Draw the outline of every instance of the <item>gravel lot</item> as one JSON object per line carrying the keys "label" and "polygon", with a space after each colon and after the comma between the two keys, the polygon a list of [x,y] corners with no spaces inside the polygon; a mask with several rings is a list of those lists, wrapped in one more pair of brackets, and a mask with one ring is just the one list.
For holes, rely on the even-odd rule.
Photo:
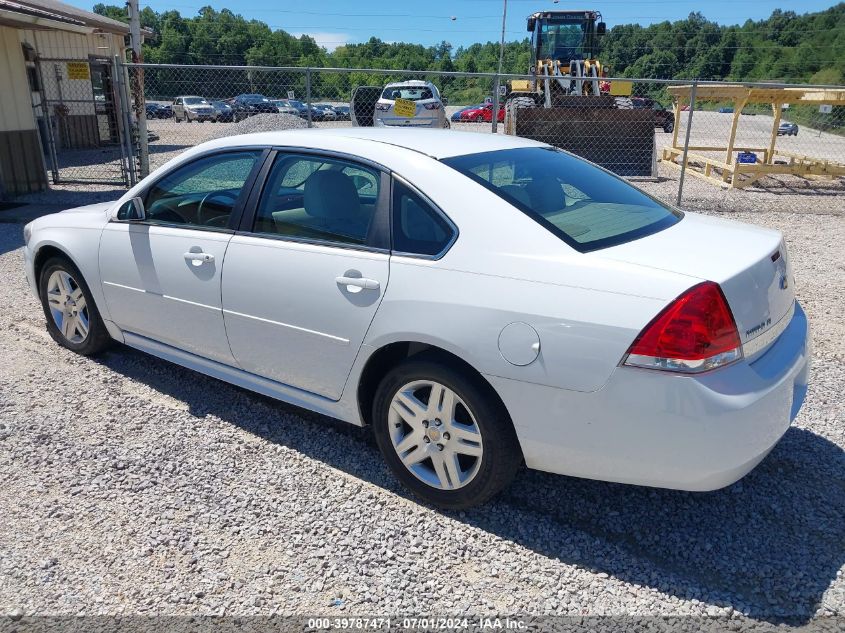
{"label": "gravel lot", "polygon": [[80,358],[51,342],[22,272],[22,226],[0,223],[0,295],[8,315],[0,332],[0,613],[31,614],[490,614],[745,614],[759,621],[792,617],[803,623],[816,614],[845,615],[845,407],[842,386],[845,381],[845,257],[845,216],[821,207],[817,197],[790,196],[769,212],[769,198],[723,197],[721,192],[696,206],[714,212],[732,208],[731,217],[784,230],[797,278],[799,296],[813,324],[815,362],[808,398],[799,418],[770,456],[746,478],[726,490],[695,494],[602,483],[524,471],[502,496],[485,507],[464,513],[442,513],[408,498],[386,470],[369,433],[261,397],[120,346],[96,359]]}

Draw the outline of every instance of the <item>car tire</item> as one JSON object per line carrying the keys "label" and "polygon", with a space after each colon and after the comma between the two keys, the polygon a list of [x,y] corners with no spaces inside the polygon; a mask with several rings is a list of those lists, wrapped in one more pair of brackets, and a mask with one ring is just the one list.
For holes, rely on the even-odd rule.
{"label": "car tire", "polygon": [[674,130],[674,123],[672,122],[666,122],[668,123],[664,124],[663,129],[664,133],[672,133]]}
{"label": "car tire", "polygon": [[[44,264],[39,279],[39,295],[47,323],[47,329],[52,338],[61,345],[81,355],[94,355],[106,349],[111,344],[112,340],[104,324],[88,287],[81,273],[68,259],[61,257],[53,257]],[[80,299],[84,299],[84,304],[80,309]]]}
{"label": "car tire", "polygon": [[[376,441],[387,464],[397,478],[417,496],[438,507],[455,510],[467,508],[484,503],[510,484],[522,461],[522,455],[513,425],[503,405],[491,387],[482,378],[457,369],[434,356],[421,354],[402,361],[384,377],[377,389],[373,403],[372,422]],[[436,406],[429,406],[433,392],[446,394],[439,402],[455,401],[454,413],[446,419],[445,411],[438,415]],[[419,405],[416,416],[411,416],[409,408],[402,409],[404,401]],[[413,428],[406,418],[413,418]],[[406,466],[409,460],[417,461]]]}

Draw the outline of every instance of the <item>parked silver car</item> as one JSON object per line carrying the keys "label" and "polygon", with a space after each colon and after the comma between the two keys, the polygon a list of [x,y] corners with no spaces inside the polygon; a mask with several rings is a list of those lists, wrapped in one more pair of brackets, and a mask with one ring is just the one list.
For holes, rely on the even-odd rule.
{"label": "parked silver car", "polygon": [[376,127],[392,126],[413,127],[447,128],[450,126],[445,113],[444,103],[436,86],[429,82],[421,80],[403,81],[386,85],[375,107],[374,123]]}
{"label": "parked silver car", "polygon": [[176,122],[185,121],[189,122],[196,121],[210,121],[216,119],[216,113],[214,108],[210,102],[203,97],[195,96],[179,96],[174,100],[172,108],[174,113],[174,118]]}
{"label": "parked silver car", "polygon": [[319,120],[328,121],[334,121],[338,119],[337,114],[332,106],[328,104],[314,104],[314,108],[319,112]]}
{"label": "parked silver car", "polygon": [[277,100],[272,100],[271,103],[277,107],[279,113],[283,114],[287,114],[295,116],[299,116],[300,114],[299,110],[291,105],[287,100],[279,99]]}

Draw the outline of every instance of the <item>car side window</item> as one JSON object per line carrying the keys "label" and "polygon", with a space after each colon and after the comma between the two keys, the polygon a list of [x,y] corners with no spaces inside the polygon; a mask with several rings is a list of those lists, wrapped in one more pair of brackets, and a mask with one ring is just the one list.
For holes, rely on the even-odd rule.
{"label": "car side window", "polygon": [[261,155],[261,150],[237,151],[218,154],[199,159],[176,169],[156,182],[147,192],[145,200],[146,221],[154,223],[187,225],[192,227],[227,228],[231,214],[240,197],[245,184]]}
{"label": "car side window", "polygon": [[324,241],[347,245],[369,245],[372,240],[380,192],[380,173],[374,169],[331,157],[279,154],[276,159],[268,177],[257,210],[253,232],[292,238]]}
{"label": "car side window", "polygon": [[455,229],[419,195],[399,181],[394,181],[393,198],[393,250],[402,253],[431,256],[441,253],[453,239]]}

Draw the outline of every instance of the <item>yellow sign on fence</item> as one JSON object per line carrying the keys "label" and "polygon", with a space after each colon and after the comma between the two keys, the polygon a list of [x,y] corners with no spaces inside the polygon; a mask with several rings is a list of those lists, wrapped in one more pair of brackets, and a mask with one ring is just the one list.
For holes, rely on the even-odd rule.
{"label": "yellow sign on fence", "polygon": [[633,82],[627,81],[614,80],[611,84],[610,89],[610,94],[613,96],[629,96],[632,94]]}
{"label": "yellow sign on fence", "polygon": [[89,64],[86,62],[75,61],[66,63],[68,79],[75,80],[90,80],[90,73]]}
{"label": "yellow sign on fence", "polygon": [[414,117],[416,113],[416,105],[414,101],[400,98],[395,100],[394,107],[394,113],[398,116],[407,118]]}

